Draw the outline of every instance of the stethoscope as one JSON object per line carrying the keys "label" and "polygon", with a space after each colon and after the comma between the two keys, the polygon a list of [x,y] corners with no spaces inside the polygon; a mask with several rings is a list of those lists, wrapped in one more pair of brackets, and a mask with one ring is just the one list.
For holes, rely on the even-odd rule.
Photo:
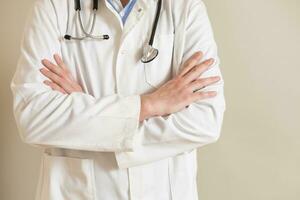
{"label": "stethoscope", "polygon": [[[80,41],[88,38],[98,40],[107,40],[110,38],[108,34],[102,35],[93,35],[94,30],[96,21],[96,14],[98,10],[98,0],[93,0],[93,13],[92,26],[89,32],[86,31],[83,25],[81,14],[81,5],[80,0],[75,0],[75,10],[77,14],[81,30],[82,30],[83,34],[83,36],[76,36],[76,37],[69,34],[65,34],[64,38],[67,40],[76,40]],[[143,51],[143,55],[141,59],[141,62],[146,63],[148,63],[152,61],[157,57],[159,52],[158,49],[154,48],[153,45],[157,27],[160,15],[161,9],[162,0],[158,0],[156,13],[150,38],[148,44],[144,47]]]}

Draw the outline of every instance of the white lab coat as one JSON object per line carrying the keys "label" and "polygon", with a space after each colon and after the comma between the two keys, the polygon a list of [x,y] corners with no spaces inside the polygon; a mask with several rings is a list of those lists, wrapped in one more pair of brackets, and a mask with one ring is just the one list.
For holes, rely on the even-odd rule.
{"label": "white lab coat", "polygon": [[[223,79],[218,83],[205,89],[219,92],[217,97],[196,102],[179,112],[163,117],[154,117],[139,124],[140,102],[140,94],[150,92],[171,78],[178,72],[184,61],[197,51],[203,51],[206,59],[212,57],[216,59],[214,66],[202,77],[221,75],[215,42],[205,6],[201,0],[164,0],[154,45],[160,52],[158,58],[149,64],[142,64],[140,60],[142,56],[142,48],[148,42],[156,9],[156,0],[138,0],[124,27],[117,13],[104,0],[100,1],[95,30],[96,34],[110,34],[110,40],[104,41],[87,40],[83,41],[66,41],[62,38],[66,32],[73,35],[80,35],[81,31],[75,13],[73,0],[38,0],[35,4],[25,30],[19,63],[11,84],[14,97],[14,113],[21,138],[24,142],[44,149],[39,182],[36,196],[36,200],[183,200],[198,200],[196,179],[197,171],[196,149],[204,145],[214,142],[219,138],[225,107],[223,92]],[[42,82],[47,79],[39,72],[42,58],[52,58],[53,53],[59,53],[74,76],[84,89],[84,93],[75,92],[69,95],[52,90]],[[92,0],[82,1],[83,20],[89,29],[90,25]]]}

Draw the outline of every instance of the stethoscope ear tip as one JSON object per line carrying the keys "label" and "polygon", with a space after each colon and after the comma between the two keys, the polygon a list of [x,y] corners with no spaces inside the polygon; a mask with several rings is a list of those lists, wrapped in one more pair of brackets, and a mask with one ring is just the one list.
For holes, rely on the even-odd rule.
{"label": "stethoscope ear tip", "polygon": [[105,40],[109,40],[110,36],[109,38],[109,35],[103,35],[103,39]]}
{"label": "stethoscope ear tip", "polygon": [[71,35],[64,35],[64,39],[69,40],[71,40],[72,36],[71,38]]}

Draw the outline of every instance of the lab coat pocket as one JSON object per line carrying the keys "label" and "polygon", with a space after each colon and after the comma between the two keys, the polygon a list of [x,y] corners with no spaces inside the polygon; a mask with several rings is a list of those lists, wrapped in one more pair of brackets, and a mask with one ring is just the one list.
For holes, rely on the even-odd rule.
{"label": "lab coat pocket", "polygon": [[45,153],[43,159],[43,179],[42,184],[41,199],[46,200],[65,200],[69,199],[76,200],[94,200],[95,196],[94,167],[93,160],[91,159],[69,158],[71,157],[55,156],[49,155]]}
{"label": "lab coat pocket", "polygon": [[145,81],[150,87],[157,88],[159,87],[172,78],[172,69],[173,47],[174,35],[175,34],[172,33],[168,34],[162,34],[158,35],[155,37],[153,47],[158,49],[159,52],[157,57],[152,61],[148,63],[144,63],[144,75]]}

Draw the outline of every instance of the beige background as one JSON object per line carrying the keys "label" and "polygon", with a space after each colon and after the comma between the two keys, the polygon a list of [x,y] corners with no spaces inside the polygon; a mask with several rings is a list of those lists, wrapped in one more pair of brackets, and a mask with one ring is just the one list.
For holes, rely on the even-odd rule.
{"label": "beige background", "polygon": [[[300,200],[300,88],[300,0],[205,0],[215,32],[216,39],[219,46],[223,72],[226,84],[227,109],[222,136],[218,143],[199,149],[199,193],[202,200]],[[13,120],[11,94],[9,88],[9,82],[14,71],[19,52],[19,44],[25,18],[33,0],[21,1],[9,1],[1,0],[0,15],[0,59],[0,86],[1,90],[0,107],[0,132],[1,136],[0,141],[0,200],[32,200],[34,195],[39,167],[40,151],[29,146],[21,143]]]}

